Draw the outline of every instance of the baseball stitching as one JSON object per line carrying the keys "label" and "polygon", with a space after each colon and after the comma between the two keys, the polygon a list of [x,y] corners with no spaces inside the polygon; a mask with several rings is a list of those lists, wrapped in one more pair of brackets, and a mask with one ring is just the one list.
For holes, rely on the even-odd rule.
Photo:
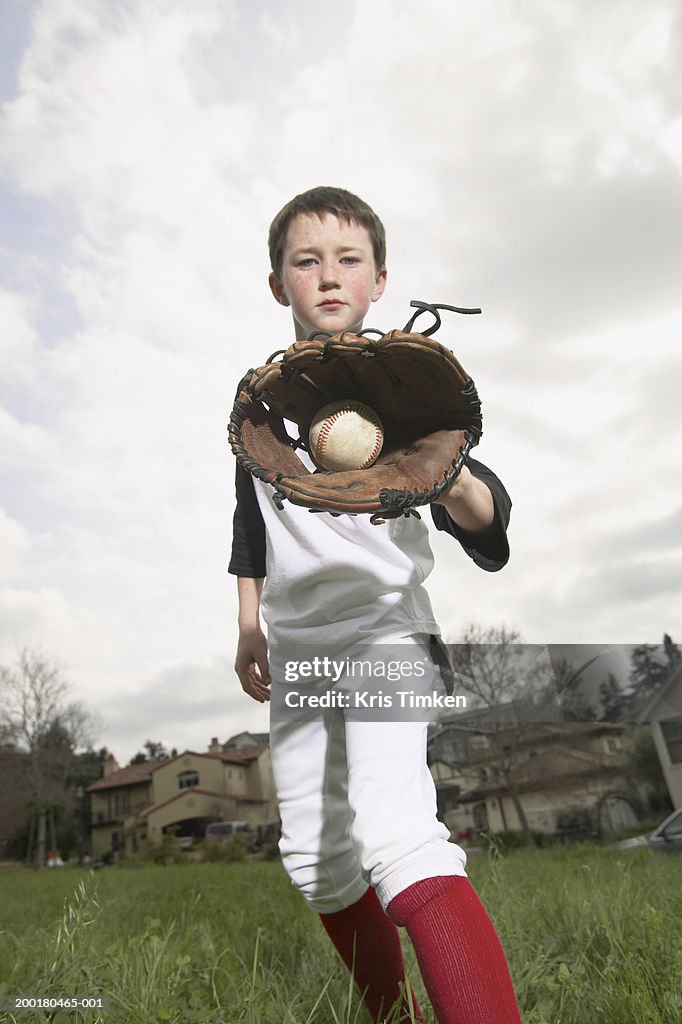
{"label": "baseball stitching", "polygon": [[319,463],[323,460],[327,442],[333,425],[345,412],[350,411],[360,412],[363,408],[368,410],[374,418],[371,422],[375,429],[375,444],[373,450],[357,469],[363,469],[368,467],[378,455],[382,445],[382,437],[378,418],[369,407],[356,402],[348,402],[341,408],[327,417],[321,427],[315,448],[315,458]]}

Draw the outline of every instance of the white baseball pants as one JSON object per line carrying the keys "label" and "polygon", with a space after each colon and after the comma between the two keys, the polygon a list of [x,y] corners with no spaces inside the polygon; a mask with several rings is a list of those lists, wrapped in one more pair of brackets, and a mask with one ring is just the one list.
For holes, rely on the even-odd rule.
{"label": "white baseball pants", "polygon": [[[293,883],[316,913],[332,913],[354,904],[372,884],[385,909],[396,895],[415,882],[432,876],[465,875],[466,853],[450,841],[447,827],[436,819],[436,789],[426,761],[427,723],[407,714],[402,721],[358,721],[338,707],[319,712],[307,722],[277,710],[278,702],[273,701],[271,727],[271,755],[282,823],[281,856]],[[428,693],[441,686],[423,637],[407,637],[391,647],[402,657],[429,663],[429,671],[424,679],[410,678],[409,690]],[[408,688],[395,683],[384,686],[384,690]],[[351,680],[350,689],[357,689],[357,680]],[[273,688],[279,684],[273,672]]]}

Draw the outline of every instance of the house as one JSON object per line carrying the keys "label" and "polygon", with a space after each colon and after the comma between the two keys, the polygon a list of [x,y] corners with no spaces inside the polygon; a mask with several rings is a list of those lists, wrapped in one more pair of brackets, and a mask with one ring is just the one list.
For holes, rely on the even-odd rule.
{"label": "house", "polygon": [[277,820],[274,786],[267,736],[242,733],[221,745],[215,737],[204,754],[187,750],[163,760],[119,768],[111,754],[105,764],[103,777],[87,788],[91,796],[92,852],[97,859],[110,851],[115,855],[134,852],[143,840],[160,841],[165,833],[202,839],[208,823],[223,820],[242,820],[255,828],[271,824]]}
{"label": "house", "polygon": [[497,712],[495,724],[479,712],[471,712],[437,723],[431,730],[428,747],[429,766],[436,785],[439,815],[455,835],[528,829],[537,832],[582,838],[635,825],[649,802],[646,786],[633,780],[628,770],[629,754],[636,740],[632,728],[622,724],[591,722],[515,722],[512,706]]}
{"label": "house", "polygon": [[636,713],[635,720],[640,723],[649,723],[663,773],[674,809],[682,808],[682,663],[678,663],[672,668],[659,692],[651,697]]}
{"label": "house", "polygon": [[123,823],[130,816],[136,816],[152,801],[152,771],[160,762],[147,762],[120,769],[113,754],[109,754],[103,765],[104,774],[102,778],[89,786],[87,791],[90,795],[91,819],[91,854],[97,860],[110,851],[116,854],[124,849]]}
{"label": "house", "polygon": [[253,733],[246,731],[234,736],[227,740],[222,749],[227,752],[234,749],[245,749],[256,746],[263,745],[269,745],[269,733]]}

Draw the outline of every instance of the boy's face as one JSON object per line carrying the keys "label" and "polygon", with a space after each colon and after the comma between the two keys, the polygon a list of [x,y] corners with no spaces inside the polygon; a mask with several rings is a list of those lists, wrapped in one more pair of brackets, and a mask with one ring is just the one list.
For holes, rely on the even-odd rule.
{"label": "boy's face", "polygon": [[283,255],[281,278],[271,272],[269,279],[270,287],[277,301],[291,307],[298,340],[316,331],[323,331],[332,334],[351,329],[359,330],[370,305],[382,295],[386,281],[386,267],[376,269],[370,234],[362,225],[340,221],[334,214],[328,214],[321,220],[315,215],[298,215],[289,225]]}

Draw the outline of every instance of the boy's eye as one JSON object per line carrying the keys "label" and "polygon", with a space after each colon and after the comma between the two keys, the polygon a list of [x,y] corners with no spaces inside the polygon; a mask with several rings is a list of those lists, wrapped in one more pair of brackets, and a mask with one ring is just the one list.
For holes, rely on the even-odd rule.
{"label": "boy's eye", "polygon": [[360,262],[359,257],[349,256],[347,257],[343,257],[341,261],[342,263],[351,264],[356,264]]}
{"label": "boy's eye", "polygon": [[315,261],[313,257],[301,258],[303,259],[298,260],[296,265],[299,267],[305,267],[314,265]]}

